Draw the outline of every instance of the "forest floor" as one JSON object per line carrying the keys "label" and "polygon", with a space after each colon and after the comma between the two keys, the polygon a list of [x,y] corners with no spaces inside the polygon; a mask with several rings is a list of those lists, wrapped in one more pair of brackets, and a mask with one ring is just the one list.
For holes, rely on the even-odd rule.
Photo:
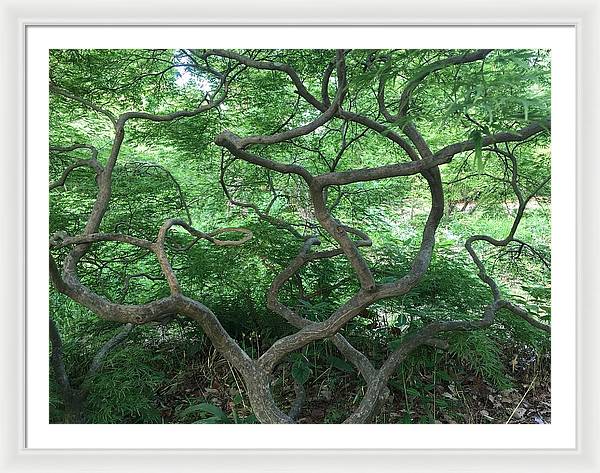
{"label": "forest floor", "polygon": [[[392,398],[374,421],[378,423],[497,424],[546,424],[551,422],[550,355],[537,359],[528,351],[517,353],[506,353],[506,364],[512,387],[505,389],[496,388],[473,371],[461,369],[451,381],[432,379],[431,372],[420,375],[427,390],[422,391],[391,388]],[[161,388],[157,394],[156,403],[164,423],[188,423],[206,420],[212,414],[198,411],[191,416],[185,413],[185,408],[202,403],[208,403],[215,406],[227,415],[230,422],[255,422],[248,402],[243,395],[242,379],[220,355],[213,351],[206,357],[198,357],[187,372],[179,372],[174,380]],[[317,376],[317,381],[306,387],[306,399],[298,423],[341,423],[361,399],[364,386],[357,385],[356,375],[335,371]],[[288,379],[283,390],[274,385],[275,398],[293,399],[292,383]]]}

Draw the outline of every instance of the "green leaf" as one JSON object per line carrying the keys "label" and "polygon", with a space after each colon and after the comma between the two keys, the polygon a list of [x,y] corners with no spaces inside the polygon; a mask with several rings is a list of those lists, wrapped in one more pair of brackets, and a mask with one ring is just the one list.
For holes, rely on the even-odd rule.
{"label": "green leaf", "polygon": [[539,306],[534,304],[526,304],[526,309],[530,312],[537,314],[539,311]]}
{"label": "green leaf", "polygon": [[330,364],[341,371],[348,372],[348,373],[353,371],[353,366],[344,360],[338,357],[331,355],[327,357],[327,358]]}
{"label": "green leaf", "polygon": [[474,142],[475,148],[475,161],[478,172],[482,173],[484,169],[484,165],[482,157],[482,150],[483,138],[482,134],[480,130],[473,130],[470,134],[470,139]]}
{"label": "green leaf", "polygon": [[203,419],[193,422],[195,424],[210,424],[223,423],[223,421],[221,418],[214,416],[212,417],[211,417]]}
{"label": "green leaf", "polygon": [[402,338],[398,338],[390,341],[388,344],[390,350],[394,351],[400,347],[403,341],[403,339]]}
{"label": "green leaf", "polygon": [[[494,115],[493,109],[490,105],[486,104],[483,104],[482,107],[487,113],[488,115],[488,121],[490,124],[493,123]],[[485,132],[489,133],[489,129]]]}
{"label": "green leaf", "polygon": [[300,384],[305,384],[308,380],[312,373],[312,370],[304,360],[298,360],[292,365],[292,369],[291,373],[294,380]]}
{"label": "green leaf", "polygon": [[237,405],[242,403],[243,398],[242,398],[241,394],[236,394],[233,399],[233,403]]}
{"label": "green leaf", "polygon": [[185,409],[181,412],[181,416],[186,417],[193,413],[204,412],[211,414],[221,420],[228,420],[226,413],[216,406],[212,404],[208,403],[201,403],[199,404],[192,405]]}

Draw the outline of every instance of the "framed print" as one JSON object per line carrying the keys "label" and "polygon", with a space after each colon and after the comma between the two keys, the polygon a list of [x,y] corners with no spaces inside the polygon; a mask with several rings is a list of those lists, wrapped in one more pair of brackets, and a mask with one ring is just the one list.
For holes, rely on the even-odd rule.
{"label": "framed print", "polygon": [[593,158],[598,96],[593,84],[598,68],[598,6],[592,1],[536,3],[524,14],[522,4],[491,2],[475,11],[462,1],[450,6],[434,1],[404,9],[392,3],[335,5],[230,3],[232,15],[217,7],[176,0],[165,14],[165,4],[123,5],[93,2],[81,8],[25,2],[3,4],[6,170],[3,185],[7,223],[2,241],[7,263],[2,287],[9,302],[5,316],[2,462],[6,471],[82,470],[91,466],[109,471],[207,468],[216,471],[391,471],[403,467],[416,471],[462,471],[474,465],[493,471],[598,471],[598,389],[596,332],[598,215],[596,210],[598,165]]}

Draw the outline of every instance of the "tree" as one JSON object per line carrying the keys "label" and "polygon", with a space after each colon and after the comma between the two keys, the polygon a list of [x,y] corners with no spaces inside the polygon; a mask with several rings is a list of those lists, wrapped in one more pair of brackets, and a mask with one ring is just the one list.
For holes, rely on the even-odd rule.
{"label": "tree", "polygon": [[[255,415],[262,423],[292,423],[297,414],[307,370],[298,359],[292,367],[299,399],[289,414],[276,404],[272,392],[272,380],[279,366],[310,343],[329,340],[364,379],[367,389],[358,407],[343,422],[367,423],[389,398],[388,381],[400,363],[421,346],[448,349],[448,333],[481,331],[493,325],[499,312],[504,310],[549,334],[550,326],[506,296],[481,255],[483,244],[510,252],[527,253],[549,267],[548,257],[516,234],[529,202],[548,193],[548,156],[532,157],[550,135],[547,51],[440,50],[183,50],[169,51],[53,51],[51,58],[51,167],[57,177],[49,190],[62,189],[79,168],[90,168],[95,175],[94,190],[80,177],[75,183],[90,202],[69,202],[67,191],[51,204],[85,216],[85,224],[51,213],[50,272],[53,288],[107,321],[137,325],[182,315],[196,321],[223,357],[241,373]],[[457,171],[452,183],[461,183],[456,203],[485,188],[490,182],[515,205],[513,220],[506,235],[473,234],[463,242],[479,278],[492,295],[478,317],[426,315],[402,333],[392,352],[378,367],[342,334],[345,327],[380,303],[401,298],[415,290],[430,267],[435,250],[436,233],[448,204],[444,197],[443,167]],[[185,269],[177,267],[202,239],[226,249],[244,246],[255,236],[251,229],[236,225],[205,232],[194,226],[190,200],[200,204],[218,185],[230,208],[242,209],[275,229],[275,242],[297,249],[271,282],[266,294],[266,306],[295,329],[275,341],[259,356],[251,358],[207,304],[187,293],[189,285],[180,278]],[[406,273],[380,277],[369,249],[375,244],[369,234],[374,222],[368,220],[369,197],[381,201],[399,194],[416,202],[431,201],[419,242]],[[346,258],[348,273],[337,277],[354,293],[314,317],[302,310],[308,266],[339,259]],[[130,159],[119,168],[122,155],[164,146],[167,153],[179,146],[178,167],[207,155],[208,181],[201,186],[162,165]],[[134,248],[120,258],[129,271],[119,296],[90,277],[102,271],[106,253],[94,253],[94,248],[104,241]],[[125,303],[132,277],[158,281],[156,296],[145,302]],[[151,202],[132,202],[131,187],[140,176],[155,178]],[[145,217],[144,206],[155,207],[159,200],[167,212],[184,213],[185,219],[168,215],[159,223]],[[110,150],[102,151],[88,141],[91,136],[105,137],[111,135]],[[417,184],[407,187],[407,179],[420,176],[427,185],[427,193]],[[96,261],[95,268],[86,258],[92,255]],[[385,248],[394,254],[402,248]],[[218,178],[211,177],[216,165]]]}

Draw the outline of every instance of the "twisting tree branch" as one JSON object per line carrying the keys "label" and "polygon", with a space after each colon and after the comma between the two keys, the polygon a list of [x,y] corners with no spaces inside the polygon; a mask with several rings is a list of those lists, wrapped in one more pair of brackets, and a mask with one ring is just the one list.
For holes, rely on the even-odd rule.
{"label": "twisting tree branch", "polygon": [[62,96],[66,98],[77,102],[88,108],[97,112],[107,117],[111,122],[116,129],[117,125],[117,117],[110,111],[98,106],[92,102],[73,93],[66,89],[55,84],[50,81],[49,88],[50,92]]}
{"label": "twisting tree branch", "polygon": [[49,190],[51,191],[58,187],[64,186],[67,179],[71,172],[76,169],[82,167],[90,167],[95,171],[97,179],[102,174],[103,168],[97,160],[98,152],[94,146],[86,144],[76,144],[66,147],[50,147],[50,153],[67,153],[79,149],[87,149],[91,152],[91,157],[87,159],[80,159],[65,168],[60,178],[56,181],[49,184]]}
{"label": "twisting tree branch", "polygon": [[219,181],[224,194],[231,204],[239,207],[252,209],[258,217],[258,218],[271,224],[276,228],[285,230],[292,234],[295,237],[299,239],[303,239],[302,234],[291,224],[281,219],[275,217],[266,212],[261,210],[258,205],[247,202],[243,202],[234,198],[229,190],[225,181],[225,174],[227,167],[222,158],[221,163]]}
{"label": "twisting tree branch", "polygon": [[[332,336],[349,320],[374,301],[406,293],[419,281],[429,265],[435,239],[435,232],[443,213],[443,196],[440,176],[437,166],[451,160],[453,155],[476,148],[477,144],[472,140],[450,145],[434,154],[416,128],[410,123],[403,129],[419,154],[396,136],[389,137],[409,153],[411,162],[366,169],[331,173],[313,177],[303,168],[297,165],[283,165],[254,155],[250,156],[241,153],[243,139],[222,134],[214,141],[218,144],[225,147],[237,157],[271,170],[286,173],[293,172],[303,177],[309,186],[316,217],[323,227],[338,243],[352,265],[361,283],[361,290],[323,322],[308,322],[277,301],[276,294],[282,284],[292,276],[306,259],[306,254],[315,241],[308,239],[298,257],[276,278],[269,293],[269,307],[300,328],[297,333],[279,340],[259,358],[259,364],[269,372],[285,354],[312,341]],[[342,185],[350,183],[422,173],[430,185],[432,196],[432,207],[424,232],[420,250],[409,273],[395,282],[377,286],[364,259],[347,235],[346,229],[332,218],[323,200],[322,190],[331,185]],[[494,297],[494,302],[488,307],[481,322],[457,321],[428,326],[413,336],[398,349],[368,383],[369,389],[358,411],[349,418],[348,422],[364,421],[373,413],[374,399],[379,397],[389,376],[397,364],[421,344],[439,345],[436,337],[438,333],[450,330],[483,328],[491,323],[495,312],[506,304]],[[405,89],[400,109],[401,113],[405,113],[410,95],[427,75],[448,65],[470,62],[481,59],[489,54],[487,50],[438,62],[422,71]],[[549,123],[533,124],[517,132],[503,132],[486,136],[482,140],[484,146],[501,142],[522,141],[549,128]],[[378,131],[370,121],[340,113],[341,117],[364,124]],[[251,142],[271,143],[277,141],[279,137],[251,137]],[[484,276],[484,280],[493,289],[495,283]],[[260,64],[260,68],[267,68],[273,65]],[[295,84],[300,94],[304,97],[302,89]],[[390,115],[389,120],[396,119]],[[322,105],[315,108],[322,109]]]}
{"label": "twisting tree branch", "polygon": [[[286,355],[314,341],[330,339],[345,359],[354,365],[366,382],[366,392],[357,409],[344,422],[367,422],[387,398],[387,382],[401,361],[417,348],[424,345],[443,350],[448,343],[438,336],[448,331],[482,329],[491,325],[498,310],[506,309],[544,331],[551,330],[521,308],[502,298],[497,284],[487,273],[472,244],[480,240],[501,248],[513,242],[527,203],[548,181],[542,182],[529,196],[524,197],[518,183],[517,160],[512,152],[500,150],[499,143],[521,143],[550,129],[550,120],[533,123],[517,131],[504,131],[483,136],[481,140],[468,140],[450,144],[434,153],[413,122],[407,121],[398,133],[390,130],[390,123],[406,117],[412,95],[429,75],[447,67],[483,60],[491,50],[482,50],[439,60],[423,67],[407,82],[400,96],[397,115],[390,113],[385,100],[385,77],[380,82],[375,106],[381,114],[375,119],[358,111],[346,70],[347,50],[337,50],[319,80],[320,98],[313,96],[294,67],[279,62],[260,60],[229,50],[182,50],[193,66],[217,78],[220,84],[194,109],[177,111],[163,115],[132,111],[117,115],[52,83],[50,91],[108,117],[116,129],[112,147],[104,168],[97,163],[95,149],[85,144],[57,150],[64,152],[87,147],[92,153],[91,159],[78,161],[65,170],[55,187],[63,184],[72,170],[82,165],[96,169],[98,192],[84,230],[80,235],[70,236],[63,232],[54,233],[49,241],[51,249],[71,247],[60,270],[50,254],[50,276],[56,289],[105,319],[133,325],[158,320],[170,314],[182,314],[196,321],[219,352],[239,370],[245,382],[253,409],[259,420],[266,423],[292,423],[299,411],[297,404],[287,415],[276,405],[271,390],[271,375]],[[321,251],[312,251],[321,241],[315,236],[305,237],[291,225],[261,210],[257,205],[236,200],[225,184],[224,174],[227,167],[222,162],[220,180],[224,193],[232,204],[252,209],[258,217],[304,240],[299,252],[274,279],[267,295],[267,307],[299,330],[276,341],[257,359],[252,359],[226,331],[210,308],[186,295],[178,280],[167,253],[167,236],[174,226],[180,227],[195,238],[188,248],[202,238],[218,246],[239,246],[253,238],[252,232],[244,228],[223,228],[207,233],[200,231],[184,220],[168,218],[158,230],[155,241],[151,241],[120,233],[103,233],[100,227],[111,197],[112,176],[125,136],[125,126],[129,119],[168,122],[193,116],[218,107],[228,97],[230,80],[248,69],[268,70],[287,74],[301,99],[311,108],[306,115],[316,117],[299,127],[284,129],[292,120],[287,120],[271,134],[242,136],[224,129],[213,141],[239,161],[262,167],[271,173],[298,175],[306,185],[315,217],[325,236],[334,246]],[[430,265],[435,245],[435,235],[444,211],[444,196],[439,166],[450,162],[456,154],[488,146],[511,163],[510,184],[519,202],[515,219],[507,237],[500,241],[483,234],[471,236],[465,245],[483,281],[491,290],[492,300],[485,308],[480,319],[436,321],[408,334],[378,369],[339,332],[351,320],[377,301],[406,294],[418,284]],[[378,283],[363,251],[373,243],[364,230],[351,227],[334,216],[327,194],[329,187],[419,174],[426,180],[431,198],[431,205],[418,248],[408,271],[391,282]],[[124,243],[152,252],[156,257],[170,290],[168,297],[143,304],[124,304],[110,301],[83,284],[77,273],[78,264],[92,244],[105,241]],[[301,281],[300,271],[307,263],[344,255],[361,287],[324,320],[311,321],[280,301],[281,288],[294,278]],[[328,124],[336,119],[342,121],[341,143],[327,173],[316,175],[300,164],[287,164],[260,155],[264,146],[295,142],[327,125],[326,133],[337,128]],[[359,169],[337,170],[341,157],[354,140],[346,138],[348,123],[356,123],[365,130],[355,136],[356,141],[369,130],[386,137],[387,143],[403,151],[410,161]],[[237,241],[216,238],[227,231],[243,234]],[[227,64],[224,72],[217,71],[208,61],[215,62]],[[107,352],[127,336],[123,335],[100,352]],[[335,72],[336,93],[332,100],[329,95]],[[60,357],[55,355],[57,377],[61,378]],[[300,110],[298,101],[293,110]]]}

